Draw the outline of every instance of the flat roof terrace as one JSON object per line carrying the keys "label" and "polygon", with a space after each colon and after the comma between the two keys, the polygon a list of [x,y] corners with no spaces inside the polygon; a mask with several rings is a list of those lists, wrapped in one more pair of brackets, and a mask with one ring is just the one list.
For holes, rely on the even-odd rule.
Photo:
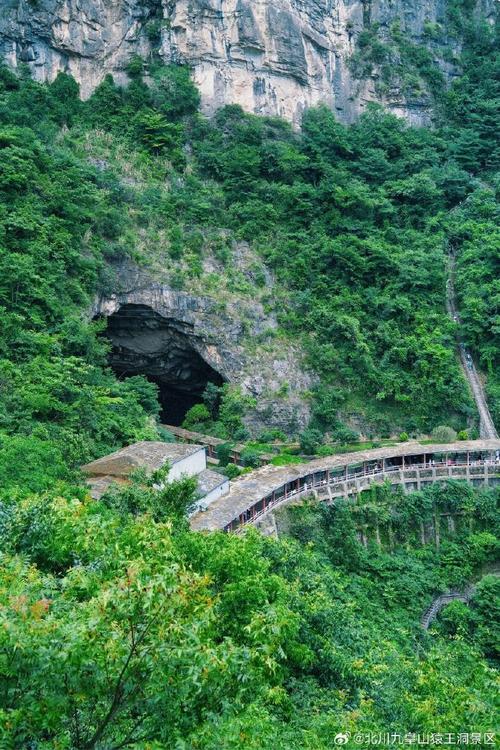
{"label": "flat roof terrace", "polygon": [[93,476],[101,476],[110,475],[114,477],[121,476],[126,476],[136,469],[141,468],[153,472],[161,468],[168,462],[172,465],[196,453],[201,450],[205,450],[204,446],[200,445],[181,443],[165,443],[158,441],[140,441],[94,461],[82,466],[81,469],[85,474]]}
{"label": "flat roof terrace", "polygon": [[215,530],[224,528],[240,515],[273,492],[290,483],[318,472],[324,472],[342,467],[354,466],[373,461],[379,461],[425,455],[430,460],[430,456],[437,455],[484,453],[494,453],[500,450],[500,439],[490,439],[488,440],[462,441],[453,443],[424,445],[413,441],[394,446],[320,458],[307,463],[280,467],[267,465],[231,483],[230,492],[212,503],[206,511],[194,514],[190,519],[191,529],[196,530]]}

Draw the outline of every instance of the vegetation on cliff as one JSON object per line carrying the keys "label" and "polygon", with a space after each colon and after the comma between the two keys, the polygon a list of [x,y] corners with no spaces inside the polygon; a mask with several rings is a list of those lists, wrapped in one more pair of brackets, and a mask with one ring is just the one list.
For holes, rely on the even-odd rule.
{"label": "vegetation on cliff", "polygon": [[[482,29],[467,42],[463,75],[443,98],[443,119],[435,129],[414,129],[376,108],[347,128],[322,108],[307,113],[300,135],[280,121],[247,116],[238,107],[226,107],[210,122],[199,115],[197,94],[184,68],[145,69],[141,60],[133,60],[126,90],[106,79],[88,102],[80,102],[76,82],[62,74],[49,86],[0,70],[0,742],[7,750],[91,749],[331,748],[339,731],[489,732],[493,725],[497,653],[491,616],[499,591],[494,578],[483,582],[471,611],[453,608],[430,635],[421,630],[418,619],[435,591],[458,585],[498,554],[494,528],[498,491],[477,492],[455,485],[400,500],[380,491],[357,508],[294,510],[287,536],[275,542],[252,532],[245,537],[190,534],[182,513],[192,500],[189,482],[157,493],[137,486],[91,501],[78,480],[78,465],[135,439],[157,437],[155,388],[140,376],[120,381],[107,369],[102,324],[89,321],[93,294],[112,287],[111,266],[117,258],[172,265],[172,283],[179,288],[198,280],[209,292],[224,284],[245,295],[259,294],[279,311],[281,329],[268,336],[300,337],[322,382],[314,396],[310,442],[319,441],[322,431],[342,432],[342,415],[361,410],[380,435],[400,423],[410,432],[453,420],[461,428],[472,410],[454,353],[455,324],[444,313],[446,252],[455,252],[463,335],[488,374],[492,402],[500,403],[498,369],[497,145],[494,118],[497,67],[491,30]],[[420,543],[421,531],[438,510],[457,515],[456,537],[443,530],[440,550]],[[250,240],[260,260],[249,279],[232,272],[232,241]],[[378,527],[384,547],[357,542],[356,523]],[[241,426],[240,406],[229,401],[213,418]],[[203,256],[210,251],[225,270],[215,279],[203,271]],[[275,273],[276,300],[266,299],[264,263]],[[390,521],[394,533],[392,552],[383,531]]]}
{"label": "vegetation on cliff", "polygon": [[[496,54],[493,32],[481,26],[470,38],[463,59],[465,73],[442,98],[443,120],[438,129],[415,129],[375,107],[350,128],[340,125],[326,108],[307,111],[300,135],[283,122],[246,115],[237,107],[226,107],[210,122],[197,113],[198,95],[185,68],[151,68],[146,86],[143,61],[134,58],[129,67],[130,85],[120,90],[109,77],[84,104],[73,80],[62,74],[48,87],[3,71],[1,96],[4,248],[1,281],[5,318],[2,351],[15,365],[6,371],[6,394],[29,388],[36,356],[49,363],[39,368],[46,404],[29,404],[29,397],[6,401],[0,430],[31,435],[34,422],[53,432],[65,428],[64,402],[54,405],[57,377],[93,388],[92,378],[113,403],[85,398],[92,415],[81,419],[74,404],[70,416],[81,424],[74,463],[105,446],[96,434],[85,447],[85,431],[91,422],[111,446],[149,430],[140,415],[141,405],[154,414],[152,389],[137,380],[118,383],[102,372],[106,353],[94,326],[80,319],[92,293],[109,285],[109,263],[127,255],[138,263],[172,265],[172,285],[181,287],[196,279],[209,291],[216,289],[202,262],[205,252],[218,256],[223,269],[217,284],[229,284],[243,295],[265,289],[265,275],[258,269],[246,280],[232,275],[231,242],[246,239],[277,278],[273,299],[262,300],[279,311],[282,338],[299,337],[322,381],[313,398],[314,428],[333,431],[343,427],[338,416],[363,413],[375,436],[391,432],[395,422],[409,433],[451,421],[460,429],[474,412],[454,352],[456,326],[445,312],[446,253],[456,252],[464,337],[488,372],[494,413],[497,404],[498,334],[496,169],[499,151],[494,117]],[[127,426],[119,415],[121,403],[124,413],[137,415]],[[65,356],[79,359],[64,367]]]}

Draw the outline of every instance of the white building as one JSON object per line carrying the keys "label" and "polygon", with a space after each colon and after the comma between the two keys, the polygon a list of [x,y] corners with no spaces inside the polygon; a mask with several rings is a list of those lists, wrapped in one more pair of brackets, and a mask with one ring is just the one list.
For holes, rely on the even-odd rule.
{"label": "white building", "polygon": [[206,510],[211,503],[222,496],[228,493],[230,488],[230,483],[228,478],[212,470],[207,469],[198,475],[198,490],[199,498],[190,516],[196,512]]}
{"label": "white building", "polygon": [[140,441],[80,467],[88,477],[87,482],[91,489],[91,495],[96,499],[100,498],[112,483],[124,484],[128,482],[128,478],[134,470],[144,469],[149,473],[159,470],[166,465],[170,466],[166,482],[186,477],[196,477],[198,481],[198,498],[195,510],[203,510],[216,499],[229,492],[229,479],[217,472],[207,469],[206,448],[200,445],[177,443],[167,443],[155,441]]}

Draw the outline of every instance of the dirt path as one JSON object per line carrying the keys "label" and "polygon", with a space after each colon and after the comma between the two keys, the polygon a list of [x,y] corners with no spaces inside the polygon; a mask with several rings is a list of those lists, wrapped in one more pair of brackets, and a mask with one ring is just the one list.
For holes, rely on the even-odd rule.
{"label": "dirt path", "polygon": [[[494,439],[499,437],[489,411],[483,387],[473,360],[463,341],[459,336],[458,341],[460,359],[465,377],[469,383],[471,390],[475,400],[480,419],[480,437],[487,439]],[[452,252],[449,256],[449,274],[447,282],[447,309],[450,315],[455,322],[460,323],[460,319],[456,305],[456,300],[454,283],[455,273],[455,258]]]}

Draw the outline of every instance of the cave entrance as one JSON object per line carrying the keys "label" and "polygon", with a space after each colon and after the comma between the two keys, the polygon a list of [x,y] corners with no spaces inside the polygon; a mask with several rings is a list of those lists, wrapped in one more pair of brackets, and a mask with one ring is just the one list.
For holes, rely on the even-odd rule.
{"label": "cave entrance", "polygon": [[223,377],[203,359],[197,348],[201,342],[194,333],[191,325],[173,318],[163,317],[146,305],[126,304],[107,318],[107,328],[104,334],[111,342],[112,348],[109,357],[109,365],[120,378],[142,375],[159,387],[160,419],[162,423],[180,426],[188,410],[194,405],[202,402],[202,395],[209,381],[220,387],[224,381]]}

